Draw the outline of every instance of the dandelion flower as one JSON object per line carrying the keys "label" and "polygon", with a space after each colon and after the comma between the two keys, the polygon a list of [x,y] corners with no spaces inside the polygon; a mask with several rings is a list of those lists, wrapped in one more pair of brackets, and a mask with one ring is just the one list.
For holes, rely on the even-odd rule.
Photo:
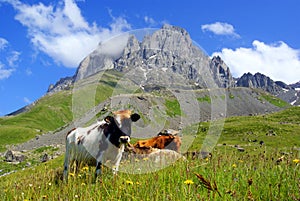
{"label": "dandelion flower", "polygon": [[86,186],[86,184],[85,183],[81,183],[81,186]]}
{"label": "dandelion flower", "polygon": [[135,183],[138,185],[140,185],[140,183],[138,182]]}
{"label": "dandelion flower", "polygon": [[143,161],[148,161],[149,159],[150,158],[147,157],[143,158]]}
{"label": "dandelion flower", "polygon": [[297,164],[300,163],[300,160],[298,159],[294,159],[293,162]]}
{"label": "dandelion flower", "polygon": [[69,176],[74,177],[76,175],[73,173],[69,173]]}
{"label": "dandelion flower", "polygon": [[135,162],[139,162],[139,158],[138,160],[136,157]]}
{"label": "dandelion flower", "polygon": [[133,185],[133,182],[129,180],[126,180],[126,184]]}
{"label": "dandelion flower", "polygon": [[235,164],[233,164],[232,167],[235,168],[238,166]]}
{"label": "dandelion flower", "polygon": [[90,167],[86,166],[82,168],[82,171],[88,171],[90,169],[88,168]]}
{"label": "dandelion flower", "polygon": [[187,180],[183,182],[185,183],[184,184],[190,185],[195,183],[191,180]]}
{"label": "dandelion flower", "polygon": [[43,199],[47,199],[49,197],[47,195],[43,195],[42,198]]}

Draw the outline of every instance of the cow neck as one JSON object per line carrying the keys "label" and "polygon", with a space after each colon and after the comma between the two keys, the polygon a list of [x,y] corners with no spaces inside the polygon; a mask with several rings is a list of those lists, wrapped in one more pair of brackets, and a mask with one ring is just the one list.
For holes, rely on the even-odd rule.
{"label": "cow neck", "polygon": [[103,132],[107,140],[108,137],[109,142],[113,144],[115,146],[119,148],[120,148],[121,144],[119,140],[120,137],[123,136],[129,136],[123,132],[118,126],[115,121],[116,121],[114,118],[114,121],[106,124],[105,125],[103,129]]}

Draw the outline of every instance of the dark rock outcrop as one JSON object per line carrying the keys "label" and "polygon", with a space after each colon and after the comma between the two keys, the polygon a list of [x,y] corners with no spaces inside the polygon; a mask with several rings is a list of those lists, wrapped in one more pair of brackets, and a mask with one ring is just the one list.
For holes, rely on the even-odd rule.
{"label": "dark rock outcrop", "polygon": [[300,94],[291,86],[281,81],[274,81],[270,78],[267,76],[260,73],[255,73],[257,74],[253,75],[250,73],[245,73],[242,77],[237,80],[236,85],[236,86],[241,87],[246,87],[262,89],[263,90],[293,105],[299,105],[299,100]]}
{"label": "dark rock outcrop", "polygon": [[259,88],[272,94],[277,95],[282,91],[282,87],[278,85],[271,79],[267,76],[264,75],[260,73],[257,73],[253,75],[250,73],[246,73],[240,78],[239,78],[236,84],[238,87],[242,87]]}
{"label": "dark rock outcrop", "polygon": [[56,84],[53,85],[52,83],[48,88],[47,93],[52,93],[57,92],[63,90],[69,90],[72,86],[74,82],[74,76],[70,77],[61,78]]}
{"label": "dark rock outcrop", "polygon": [[230,70],[229,68],[219,56],[214,56],[211,60],[210,65],[210,69],[211,69],[213,73],[214,79],[217,83],[218,86],[224,88],[234,87],[235,86],[235,82],[230,72]]}

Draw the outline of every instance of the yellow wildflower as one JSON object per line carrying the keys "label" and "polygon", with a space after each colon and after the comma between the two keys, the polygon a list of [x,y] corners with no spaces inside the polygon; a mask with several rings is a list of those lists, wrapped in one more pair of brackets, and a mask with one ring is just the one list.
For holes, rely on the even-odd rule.
{"label": "yellow wildflower", "polygon": [[195,183],[191,180],[187,180],[183,182],[185,183],[184,184],[190,185]]}
{"label": "yellow wildflower", "polygon": [[73,173],[69,173],[69,176],[74,177],[76,175]]}
{"label": "yellow wildflower", "polygon": [[298,159],[294,159],[293,162],[297,164],[300,163],[300,160]]}
{"label": "yellow wildflower", "polygon": [[86,166],[82,168],[82,171],[88,171],[90,169],[88,168],[90,167]]}
{"label": "yellow wildflower", "polygon": [[148,161],[149,159],[150,158],[147,157],[143,158],[144,161]]}
{"label": "yellow wildflower", "polygon": [[133,185],[133,182],[129,180],[126,180],[126,184]]}
{"label": "yellow wildflower", "polygon": [[86,186],[86,184],[85,183],[81,183],[81,186]]}
{"label": "yellow wildflower", "polygon": [[235,168],[238,166],[235,164],[233,164],[232,167]]}

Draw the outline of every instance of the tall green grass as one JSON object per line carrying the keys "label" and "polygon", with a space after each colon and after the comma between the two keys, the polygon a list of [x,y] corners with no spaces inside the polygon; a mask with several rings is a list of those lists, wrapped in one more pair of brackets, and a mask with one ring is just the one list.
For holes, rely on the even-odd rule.
{"label": "tall green grass", "polygon": [[[62,158],[57,159],[33,168],[28,169],[0,178],[0,199],[3,200],[151,200],[257,200],[298,200],[300,197],[299,186],[300,170],[299,172],[300,164],[294,161],[299,157],[300,154],[290,149],[290,154],[285,156],[282,162],[276,162],[277,158],[283,156],[274,149],[270,149],[263,147],[254,147],[260,151],[256,154],[251,154],[250,148],[248,153],[240,153],[230,147],[224,146],[215,148],[212,159],[189,158],[186,160],[181,159],[168,167],[159,171],[145,174],[130,174],[120,172],[117,176],[113,176],[110,169],[104,167],[102,176],[94,183],[92,182],[94,173],[94,168],[82,168],[77,175],[70,173],[69,180],[67,184],[61,180],[62,172]],[[199,179],[196,174],[201,175],[203,179]],[[131,163],[139,163],[136,160]]]}

